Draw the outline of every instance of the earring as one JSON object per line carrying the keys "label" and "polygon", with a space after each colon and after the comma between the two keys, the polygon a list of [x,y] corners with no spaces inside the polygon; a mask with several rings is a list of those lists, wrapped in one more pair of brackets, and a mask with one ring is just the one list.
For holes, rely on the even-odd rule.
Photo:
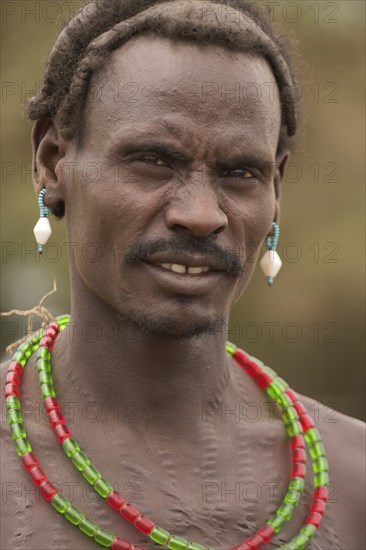
{"label": "earring", "polygon": [[282,262],[276,250],[278,244],[279,232],[279,227],[276,222],[272,222],[273,232],[274,233],[273,237],[267,236],[265,240],[265,243],[267,251],[263,256],[260,262],[261,267],[264,273],[267,278],[268,285],[270,286],[273,284],[273,280],[280,270],[282,266]]}
{"label": "earring", "polygon": [[44,195],[46,192],[46,188],[43,188],[40,193],[38,197],[38,201],[40,213],[40,217],[38,221],[33,230],[38,246],[38,251],[41,255],[43,251],[43,245],[46,244],[52,232],[48,217],[50,209],[44,205]]}

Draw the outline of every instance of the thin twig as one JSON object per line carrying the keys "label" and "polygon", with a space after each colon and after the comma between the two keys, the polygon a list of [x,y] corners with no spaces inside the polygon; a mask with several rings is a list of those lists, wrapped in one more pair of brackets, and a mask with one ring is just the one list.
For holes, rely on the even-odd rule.
{"label": "thin twig", "polygon": [[28,316],[28,330],[27,334],[16,341],[8,345],[5,350],[8,355],[12,355],[14,349],[23,342],[38,331],[32,331],[33,319],[33,315],[41,318],[43,322],[42,323],[42,327],[45,328],[50,322],[55,321],[55,319],[49,310],[42,305],[46,299],[57,291],[56,279],[54,279],[53,284],[53,289],[44,295],[41,299],[38,305],[33,308],[29,310],[22,310],[14,309],[7,312],[1,312],[0,316],[4,317],[13,315]]}

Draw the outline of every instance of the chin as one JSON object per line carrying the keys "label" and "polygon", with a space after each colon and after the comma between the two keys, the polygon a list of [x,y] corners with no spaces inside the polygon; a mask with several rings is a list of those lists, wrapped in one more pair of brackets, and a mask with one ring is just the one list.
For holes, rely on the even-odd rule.
{"label": "chin", "polygon": [[119,313],[120,319],[134,325],[143,333],[148,336],[163,337],[175,339],[187,339],[205,335],[218,333],[226,330],[225,321],[223,317],[202,316],[196,316],[188,319],[186,315],[184,321],[175,316],[168,316],[148,314],[145,312],[139,311],[132,314]]}

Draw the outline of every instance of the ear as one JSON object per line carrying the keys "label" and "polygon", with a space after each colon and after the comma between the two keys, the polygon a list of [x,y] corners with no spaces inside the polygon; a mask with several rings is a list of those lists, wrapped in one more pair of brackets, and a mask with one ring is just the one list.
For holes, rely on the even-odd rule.
{"label": "ear", "polygon": [[65,183],[59,163],[66,153],[66,142],[60,137],[55,122],[50,118],[44,118],[36,121],[33,127],[32,134],[32,147],[33,151],[32,166],[34,186],[37,196],[44,187],[46,190],[44,204],[51,209],[52,213],[58,217],[63,217],[65,209]]}
{"label": "ear", "polygon": [[276,200],[274,219],[279,224],[280,210],[280,200],[281,196],[282,184],[285,172],[286,166],[290,157],[290,152],[286,148],[279,153],[277,153],[276,157],[275,166],[274,185]]}

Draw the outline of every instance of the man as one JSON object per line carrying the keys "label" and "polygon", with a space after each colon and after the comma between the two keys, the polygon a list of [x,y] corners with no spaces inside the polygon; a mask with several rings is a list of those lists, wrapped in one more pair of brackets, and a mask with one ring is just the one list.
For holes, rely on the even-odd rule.
{"label": "man", "polygon": [[[83,449],[113,485],[157,524],[209,548],[226,550],[237,545],[263,525],[279,505],[290,474],[289,449],[281,416],[263,414],[259,423],[224,421],[217,410],[234,410],[237,403],[255,403],[267,413],[267,396],[226,352],[225,343],[230,310],[250,282],[260,245],[279,219],[281,183],[289,153],[284,134],[293,135],[295,118],[291,93],[291,70],[271,36],[260,28],[245,3],[237,3],[238,19],[223,23],[217,16],[216,5],[192,1],[134,3],[139,21],[125,18],[126,26],[86,10],[68,27],[53,50],[43,92],[30,104],[30,116],[36,120],[33,131],[35,186],[37,194],[45,187],[45,204],[58,217],[66,216],[70,254],[72,302],[71,321],[56,340],[52,354],[52,369],[59,402],[68,412],[67,421]],[[337,424],[318,423],[329,460],[331,486],[326,514],[308,549],[363,549],[362,423],[336,412]],[[31,485],[18,462],[6,427],[2,454],[3,479],[8,481],[4,510],[3,545],[7,548],[95,549],[95,542],[63,520],[46,502],[29,492]],[[26,425],[34,451],[49,477],[82,511],[107,529],[144,548],[157,547],[100,502],[65,457],[49,430],[49,420],[40,414]],[[310,505],[311,481],[307,481],[304,503],[298,506],[292,519],[267,547],[275,549],[291,539],[303,525]],[[274,89],[273,100],[243,92],[240,102],[225,100],[206,85],[239,82],[243,88]],[[21,389],[26,401],[42,408],[33,354],[28,362]],[[200,36],[204,28],[215,29],[215,40],[183,37],[188,28]],[[250,37],[241,50],[229,42]],[[302,396],[303,403],[310,411],[315,402]],[[114,43],[124,31],[127,38],[123,44]],[[144,29],[128,36],[135,24]],[[66,58],[64,80],[60,80],[60,71]],[[174,36],[164,35],[162,21]],[[97,331],[94,339],[90,335],[91,324]],[[24,485],[8,484],[20,480]]]}

